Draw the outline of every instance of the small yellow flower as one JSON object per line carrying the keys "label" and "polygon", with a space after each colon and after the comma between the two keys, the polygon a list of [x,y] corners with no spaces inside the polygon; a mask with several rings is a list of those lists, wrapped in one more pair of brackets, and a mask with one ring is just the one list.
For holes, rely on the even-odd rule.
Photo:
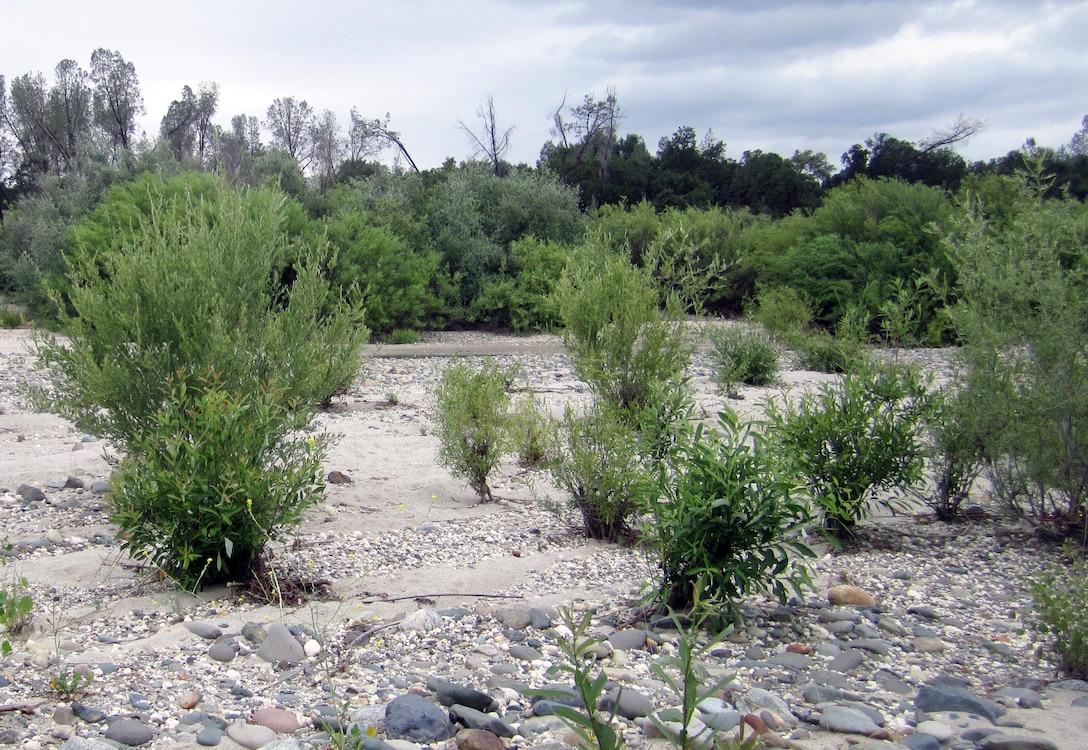
{"label": "small yellow flower", "polygon": [[314,437],[310,436],[307,440],[308,445],[313,446],[316,442]]}
{"label": "small yellow flower", "polygon": [[251,509],[253,504],[253,503],[252,499],[247,499],[246,504],[247,505],[247,509]]}
{"label": "small yellow flower", "polygon": [[398,507],[399,507],[400,510],[405,510],[406,508],[406,504],[404,503],[400,503]]}

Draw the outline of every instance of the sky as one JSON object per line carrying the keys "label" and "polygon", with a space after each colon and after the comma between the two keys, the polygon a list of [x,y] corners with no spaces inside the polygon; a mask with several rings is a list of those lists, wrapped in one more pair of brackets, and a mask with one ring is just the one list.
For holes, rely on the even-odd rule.
{"label": "sky", "polygon": [[726,155],[735,159],[753,148],[789,156],[796,150],[824,151],[834,165],[849,147],[881,132],[914,142],[952,124],[960,114],[988,123],[985,130],[958,149],[968,160],[999,158],[1033,137],[1040,146],[1067,145],[1088,111],[1088,1],[968,0],[506,0],[295,0],[189,0],[185,4],[122,0],[5,0],[0,16],[0,73],[9,78],[40,70],[51,81],[55,64],[68,57],[89,68],[92,50],[102,47],[119,52],[136,67],[147,110],[139,125],[151,137],[183,86],[214,80],[221,90],[216,121],[226,127],[236,113],[264,117],[273,99],[290,96],[307,101],[315,111],[332,110],[345,128],[351,107],[370,119],[390,114],[390,123],[420,168],[437,167],[449,156],[459,161],[472,157],[471,141],[458,122],[478,127],[477,110],[492,96],[500,129],[513,127],[508,160],[535,164],[550,131],[552,114],[565,100],[568,107],[613,89],[624,117],[618,131],[642,135],[650,151],[683,125],[703,136],[709,130],[727,145]]}

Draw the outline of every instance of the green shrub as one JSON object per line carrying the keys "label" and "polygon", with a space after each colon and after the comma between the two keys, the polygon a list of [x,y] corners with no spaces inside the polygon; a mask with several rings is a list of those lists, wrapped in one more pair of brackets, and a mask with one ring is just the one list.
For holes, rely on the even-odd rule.
{"label": "green shrub", "polygon": [[501,463],[508,439],[508,418],[510,398],[508,388],[514,373],[489,360],[478,368],[463,362],[454,362],[444,369],[432,391],[436,432],[439,439],[439,462],[457,476],[466,479],[483,503],[493,500],[487,479]]}
{"label": "green shrub", "polygon": [[711,376],[719,391],[732,399],[738,396],[737,385],[741,383],[753,386],[768,386],[775,382],[779,373],[777,347],[768,334],[761,328],[727,325],[713,330],[709,337],[713,347]]}
{"label": "green shrub", "polygon": [[645,493],[649,476],[641,455],[638,436],[616,407],[606,402],[595,402],[579,414],[569,406],[559,427],[559,444],[548,468],[555,484],[569,495],[569,504],[580,513],[586,537],[612,542],[629,540],[633,535],[631,521],[647,509]]}
{"label": "green shrub", "polygon": [[318,500],[324,487],[320,474],[329,438],[305,438],[298,430],[306,426],[306,415],[287,408],[283,393],[270,384],[247,394],[229,390],[213,376],[199,380],[189,377],[170,379],[163,406],[155,413],[147,430],[129,441],[128,450],[113,479],[112,519],[118,526],[122,546],[137,560],[148,560],[188,591],[220,581],[245,579],[268,539],[277,539],[298,523],[304,510]]}
{"label": "green shrub", "polygon": [[37,355],[58,383],[56,390],[37,393],[46,407],[126,449],[128,442],[153,430],[155,416],[168,395],[168,377],[199,378],[214,370],[227,393],[256,393],[271,382],[297,410],[311,410],[350,384],[358,370],[367,333],[358,305],[331,292],[326,271],[333,258],[326,242],[292,239],[282,232],[284,197],[271,191],[237,191],[223,188],[214,207],[191,201],[186,208],[172,204],[128,232],[116,235],[108,253],[80,255],[69,272],[73,315],[61,318],[70,343],[42,335],[35,339]]}
{"label": "green shrub", "polygon": [[[870,516],[870,503],[877,500],[894,510],[904,491],[921,479],[925,456],[920,431],[932,405],[925,380],[912,368],[894,366],[881,369],[866,365],[842,377],[838,383],[823,383],[817,390],[805,393],[797,404],[773,402],[767,405],[771,437],[794,461],[798,471],[821,510],[823,523],[836,537],[851,534],[857,522]],[[881,491],[892,491],[892,497],[878,497]]]}
{"label": "green shrub", "polygon": [[808,370],[833,374],[849,373],[864,365],[865,361],[864,347],[855,339],[829,333],[820,329],[809,332],[794,343],[801,367]]}
{"label": "green shrub", "polygon": [[526,394],[519,398],[509,416],[508,422],[510,445],[520,465],[527,468],[541,468],[545,466],[550,456],[554,453],[555,431],[556,426],[553,419],[544,411],[544,407],[533,394]]}
{"label": "green shrub", "polygon": [[802,587],[811,584],[807,569],[792,560],[814,556],[798,535],[810,520],[807,503],[794,476],[768,443],[740,424],[734,413],[721,413],[718,431],[688,426],[680,431],[678,440],[667,458],[668,468],[658,476],[657,499],[651,503],[652,520],[643,533],[660,558],[662,579],[658,592],[671,608],[686,608],[698,602],[715,601],[732,609],[747,595],[768,590],[784,602],[791,590],[800,596]]}
{"label": "green shrub", "polygon": [[384,339],[384,343],[393,344],[414,344],[420,342],[421,336],[419,331],[412,329],[393,329]]}
{"label": "green shrub", "polygon": [[1051,639],[1051,647],[1057,657],[1059,670],[1071,678],[1088,679],[1088,619],[1085,615],[1088,610],[1088,588],[1084,585],[1088,577],[1088,567],[1082,554],[1070,552],[1074,557],[1071,562],[1051,564],[1031,586],[1038,618],[1036,628],[1039,633]]}
{"label": "green shrub", "polygon": [[932,394],[932,404],[924,418],[924,440],[927,482],[915,496],[933,510],[938,520],[948,522],[959,518],[962,505],[983,469],[983,444],[979,437],[980,410],[985,406],[974,402],[975,394],[959,390],[953,391],[945,389]]}
{"label": "green shrub", "polygon": [[792,342],[800,338],[812,325],[814,318],[814,312],[811,305],[803,295],[792,287],[781,286],[761,289],[756,298],[752,317],[770,333],[783,342]]}
{"label": "green shrub", "polygon": [[1085,538],[1088,495],[1088,326],[1088,207],[1073,199],[1042,199],[1048,180],[1011,179],[1010,191],[1017,197],[1012,208],[1003,204],[1001,222],[989,219],[986,205],[971,203],[949,244],[958,279],[959,301],[950,315],[964,344],[967,389],[973,392],[975,402],[985,407],[977,434],[983,445],[988,475],[997,497],[1009,513],[1029,520],[1042,534]]}
{"label": "green shrub", "polygon": [[693,346],[681,320],[660,309],[656,290],[646,272],[631,265],[630,261],[590,245],[573,258],[556,290],[560,314],[565,328],[564,341],[576,371],[597,397],[637,418],[638,412],[648,406],[657,387],[679,377],[690,360]]}

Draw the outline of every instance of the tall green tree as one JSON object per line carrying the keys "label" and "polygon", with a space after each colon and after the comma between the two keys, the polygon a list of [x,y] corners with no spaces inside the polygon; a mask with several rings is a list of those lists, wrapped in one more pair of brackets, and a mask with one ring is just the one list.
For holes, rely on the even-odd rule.
{"label": "tall green tree", "polygon": [[131,151],[136,125],[136,118],[145,111],[138,77],[133,63],[126,61],[119,52],[99,48],[92,53],[91,60],[90,77],[94,85],[93,105],[95,122],[101,127],[117,157],[117,150]]}

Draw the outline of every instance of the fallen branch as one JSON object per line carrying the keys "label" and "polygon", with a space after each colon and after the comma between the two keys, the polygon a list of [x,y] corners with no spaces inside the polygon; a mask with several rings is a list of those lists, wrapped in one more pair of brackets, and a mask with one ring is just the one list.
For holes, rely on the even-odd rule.
{"label": "fallen branch", "polygon": [[378,597],[360,600],[361,603],[366,604],[381,602],[392,602],[404,600],[411,600],[423,598],[431,598],[460,596],[478,598],[519,599],[524,599],[523,595],[505,595],[490,593],[469,593],[451,592],[447,593],[417,594],[392,597]]}

